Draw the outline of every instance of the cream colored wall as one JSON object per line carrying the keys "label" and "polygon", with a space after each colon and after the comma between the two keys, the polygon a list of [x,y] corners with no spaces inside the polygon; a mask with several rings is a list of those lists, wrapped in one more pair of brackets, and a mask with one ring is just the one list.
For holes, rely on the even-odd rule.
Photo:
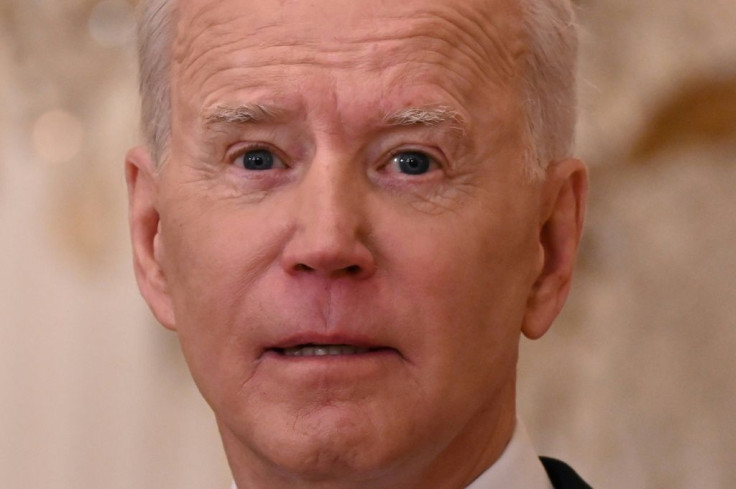
{"label": "cream colored wall", "polygon": [[[736,384],[736,253],[732,245],[736,234],[736,115],[728,107],[735,107],[736,74],[736,4],[730,1],[636,0],[590,0],[579,5],[584,32],[581,70],[582,112],[579,151],[592,165],[592,189],[588,227],[570,304],[549,335],[535,343],[524,342],[520,370],[520,409],[541,452],[566,458],[599,488],[728,488],[736,486]],[[135,67],[124,2],[83,0],[4,0],[0,7],[0,455],[0,488],[227,488],[228,475],[212,417],[190,381],[173,336],[156,325],[137,294],[132,275],[126,226],[122,160],[125,149],[136,141]],[[707,107],[705,116],[691,112]]]}
{"label": "cream colored wall", "polygon": [[736,3],[728,1],[624,0],[590,0],[578,5],[582,28],[580,153],[591,165],[591,193],[588,223],[574,288],[566,310],[549,335],[537,343],[525,344],[522,352],[520,405],[542,451],[569,459],[599,487],[658,488],[728,488],[736,486],[736,304],[736,215]]}
{"label": "cream colored wall", "polygon": [[[212,417],[190,381],[173,336],[156,326],[138,295],[133,279],[125,218],[126,210],[122,160],[125,150],[137,141],[137,106],[133,50],[129,43],[103,47],[89,34],[88,21],[96,2],[50,0],[34,2],[5,0],[0,7],[0,152],[0,319],[0,488],[84,489],[89,488],[226,488],[229,479]],[[63,162],[63,152],[74,150],[78,124],[82,125],[77,154]],[[63,109],[71,120],[54,121],[48,112]]]}

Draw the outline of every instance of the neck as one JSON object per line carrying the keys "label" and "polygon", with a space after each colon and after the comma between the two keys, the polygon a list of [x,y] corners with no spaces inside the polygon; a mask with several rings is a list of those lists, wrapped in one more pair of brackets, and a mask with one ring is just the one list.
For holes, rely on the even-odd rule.
{"label": "neck", "polygon": [[470,423],[437,458],[426,468],[418,482],[405,487],[412,489],[461,489],[466,487],[496,462],[503,453],[514,432],[516,419],[515,404],[512,399],[511,405],[493,413],[495,421],[489,429],[483,429],[475,423]]}

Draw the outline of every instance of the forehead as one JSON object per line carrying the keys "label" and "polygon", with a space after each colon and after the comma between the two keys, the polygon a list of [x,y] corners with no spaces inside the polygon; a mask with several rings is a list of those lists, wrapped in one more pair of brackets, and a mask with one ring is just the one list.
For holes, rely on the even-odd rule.
{"label": "forehead", "polygon": [[[369,1],[321,0],[305,1],[283,0],[181,0],[174,51],[174,90],[179,96],[201,108],[236,91],[262,92],[285,85],[302,90],[324,89],[325,79],[351,87],[343,90],[350,98],[367,76],[380,78],[381,91],[394,95],[404,90],[435,88],[463,107],[475,103],[479,94],[515,86],[524,45],[520,9],[515,0],[435,0]],[[319,78],[315,86],[309,85]]]}

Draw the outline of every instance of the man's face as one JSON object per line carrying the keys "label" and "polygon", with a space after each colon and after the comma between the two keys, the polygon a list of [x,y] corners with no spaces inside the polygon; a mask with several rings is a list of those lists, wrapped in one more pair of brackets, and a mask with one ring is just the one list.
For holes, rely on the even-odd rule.
{"label": "man's face", "polygon": [[160,319],[176,331],[196,383],[215,412],[229,454],[240,453],[254,465],[315,478],[348,473],[357,480],[379,478],[397,467],[418,473],[444,453],[472,453],[513,421],[515,366],[519,336],[544,259],[540,239],[543,187],[526,176],[524,123],[518,59],[524,46],[513,1],[449,2],[406,0],[399,2],[183,0],[174,49],[172,135],[167,162],[152,179],[152,201],[158,221],[152,248],[164,284],[156,299],[146,295]]}

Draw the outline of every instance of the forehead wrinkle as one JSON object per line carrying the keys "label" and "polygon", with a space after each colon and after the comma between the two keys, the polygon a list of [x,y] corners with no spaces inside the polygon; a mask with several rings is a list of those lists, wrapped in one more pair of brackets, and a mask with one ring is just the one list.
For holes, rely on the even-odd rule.
{"label": "forehead wrinkle", "polygon": [[420,39],[426,41],[434,50],[455,58],[459,50],[466,55],[470,63],[482,71],[493,70],[505,78],[514,76],[518,69],[518,60],[524,53],[524,34],[521,25],[521,14],[518,9],[498,8],[492,10],[488,7],[494,2],[483,0],[480,5],[463,5],[462,2],[453,3],[451,8],[434,7],[412,15],[414,23],[407,25],[407,16],[397,15],[371,19],[374,24],[387,21],[396,24],[395,32],[402,34],[393,36],[375,35],[380,30],[377,26],[368,30],[368,35],[355,38],[352,30],[353,37],[339,39],[343,46],[351,44],[366,44],[375,45],[392,41],[404,41],[408,39]]}
{"label": "forehead wrinkle", "polygon": [[[355,51],[342,50],[347,56],[337,58],[327,48],[323,48],[327,59],[321,59],[315,48],[308,53],[294,53],[290,50],[285,50],[286,57],[263,48],[256,58],[246,59],[237,63],[222,61],[215,54],[214,63],[224,63],[220,69],[188,74],[189,79],[199,79],[198,85],[203,86],[211,79],[225,77],[224,79],[236,80],[241,89],[267,87],[276,79],[291,76],[286,69],[303,67],[324,70],[325,72],[356,69],[380,72],[389,86],[406,86],[428,82],[443,86],[447,84],[447,75],[451,73],[455,78],[455,86],[464,93],[475,92],[479,84],[484,86],[493,82],[500,83],[466,57],[452,52],[449,44],[440,45],[441,40],[432,39],[435,44],[432,49],[407,51],[406,46],[399,42],[382,56],[366,56],[354,55]],[[207,59],[202,59],[203,65],[213,66]],[[444,72],[442,77],[438,78],[438,66]],[[263,68],[270,69],[266,73],[259,70]],[[369,53],[371,45],[364,52]],[[214,54],[216,50],[211,50],[209,54]]]}
{"label": "forehead wrinkle", "polygon": [[[336,34],[329,43],[322,42],[315,36],[304,38],[295,37],[286,24],[273,23],[259,24],[257,36],[243,35],[241,29],[227,29],[228,26],[244,16],[231,17],[224,23],[208,19],[204,10],[196,23],[202,26],[194,35],[186,36],[188,43],[180,40],[179,59],[185,72],[198,71],[199,64],[206,64],[205,55],[224,55],[250,48],[258,48],[251,53],[260,60],[242,60],[245,65],[253,68],[273,64],[269,62],[280,58],[283,64],[325,64],[337,68],[350,67],[361,62],[355,56],[356,46],[359,51],[373,53],[378,45],[392,42],[397,45],[393,50],[400,51],[409,39],[418,39],[433,51],[455,59],[458,50],[467,56],[470,65],[485,73],[489,67],[497,71],[502,66],[507,75],[513,62],[505,51],[506,39],[500,43],[499,32],[494,33],[492,28],[496,15],[483,17],[477,8],[454,5],[452,9],[435,8],[416,15],[414,19],[420,20],[407,25],[407,18],[386,16],[368,19],[369,26],[347,29],[349,36]],[[215,47],[210,49],[201,48],[195,53],[192,49],[201,35],[218,31],[223,34]],[[397,29],[385,28],[377,29],[375,24],[388,22],[397,24]],[[375,35],[377,30],[399,33],[394,35]],[[340,54],[347,55],[343,60],[337,60],[333,57]],[[286,57],[279,51],[286,52]]]}
{"label": "forehead wrinkle", "polygon": [[[231,15],[224,21],[217,17],[218,12],[205,2],[200,8],[190,15],[180,15],[173,50],[173,67],[177,68],[180,76],[195,80],[202,67],[206,67],[214,62],[224,66],[229,54],[242,52],[243,48],[259,48],[259,43],[249,41],[250,36],[244,35],[242,29],[236,23],[242,19],[247,19],[247,15]],[[266,31],[279,27],[276,23],[261,25],[260,29]],[[305,43],[295,40],[290,47],[298,46],[303,47]],[[229,68],[223,66],[223,71]],[[205,43],[200,40],[206,38]]]}
{"label": "forehead wrinkle", "polygon": [[[465,8],[461,5],[456,5],[454,11],[437,10],[430,13],[429,24],[433,37],[444,41],[450,48],[454,58],[458,51],[465,55],[475,69],[486,75],[491,71],[495,73],[500,80],[506,80],[515,76],[518,68],[518,60],[522,54],[520,43],[521,38],[519,29],[511,29],[510,23],[504,20],[503,15],[495,15],[482,12],[474,8]],[[444,35],[438,36],[438,31]]]}
{"label": "forehead wrinkle", "polygon": [[[208,22],[210,10],[204,2],[192,15],[184,15],[185,9],[181,7],[176,29],[176,33],[173,48],[173,60],[175,64],[184,64],[184,61],[192,54],[196,52],[192,47],[197,45],[197,41],[206,34],[211,34],[213,30],[217,29],[220,24],[213,20]],[[206,53],[206,49],[201,52],[196,54],[195,59]],[[183,0],[179,0],[182,4],[191,5],[192,2],[186,2]],[[191,19],[197,19],[201,22],[192,22]]]}

